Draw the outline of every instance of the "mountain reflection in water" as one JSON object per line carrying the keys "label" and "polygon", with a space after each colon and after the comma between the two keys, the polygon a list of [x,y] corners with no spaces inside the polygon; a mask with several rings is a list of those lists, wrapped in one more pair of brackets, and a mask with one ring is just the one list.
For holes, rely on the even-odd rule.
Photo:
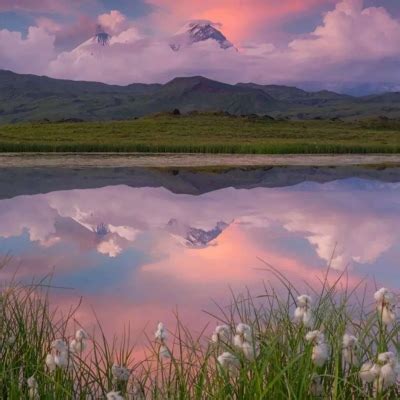
{"label": "mountain reflection in water", "polygon": [[226,188],[199,195],[175,194],[164,188],[113,186],[96,189],[80,189],[17,197],[0,201],[0,251],[2,255],[12,254],[12,262],[1,274],[2,279],[10,278],[18,266],[17,279],[28,281],[51,274],[53,285],[72,289],[51,291],[56,305],[68,307],[83,295],[84,302],[76,317],[84,324],[94,323],[92,306],[108,333],[118,333],[130,321],[134,335],[138,335],[147,323],[152,327],[160,320],[173,322],[173,310],[177,309],[185,321],[199,327],[210,319],[200,310],[212,308],[212,299],[223,304],[229,302],[229,288],[243,292],[247,286],[256,294],[270,277],[267,272],[260,270],[264,266],[260,259],[273,265],[298,284],[315,282],[329,262],[337,272],[348,268],[350,285],[366,276],[390,287],[400,285],[400,184],[352,178],[322,184],[306,182],[291,187],[240,189]]}

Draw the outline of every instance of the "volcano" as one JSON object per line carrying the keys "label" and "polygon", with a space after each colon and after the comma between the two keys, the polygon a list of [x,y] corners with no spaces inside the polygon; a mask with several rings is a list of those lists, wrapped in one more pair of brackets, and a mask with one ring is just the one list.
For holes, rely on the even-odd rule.
{"label": "volcano", "polygon": [[207,20],[197,20],[193,21],[190,21],[170,39],[170,46],[172,50],[177,51],[181,50],[183,48],[188,47],[196,43],[211,40],[216,41],[221,49],[226,50],[230,48],[234,48],[234,46],[219,29],[219,25]]}

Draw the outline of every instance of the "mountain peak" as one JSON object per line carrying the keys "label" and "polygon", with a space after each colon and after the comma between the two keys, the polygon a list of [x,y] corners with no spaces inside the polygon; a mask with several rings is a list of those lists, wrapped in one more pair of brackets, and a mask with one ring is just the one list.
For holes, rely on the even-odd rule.
{"label": "mountain peak", "polygon": [[164,85],[166,87],[180,87],[184,88],[197,87],[198,85],[214,87],[215,88],[226,88],[231,86],[231,85],[200,76],[188,76],[186,77],[177,77],[173,79]]}
{"label": "mountain peak", "polygon": [[222,83],[199,75],[197,76],[187,76],[177,77],[166,83],[166,85],[195,85],[201,83],[205,83],[218,85],[222,86],[226,86],[229,84]]}
{"label": "mountain peak", "polygon": [[185,247],[198,249],[208,247],[216,239],[222,234],[222,232],[231,225],[222,221],[218,221],[214,227],[210,230],[206,230],[189,226],[176,219],[171,219],[167,224],[166,229],[169,233],[180,241]]}
{"label": "mountain peak", "polygon": [[233,45],[220,30],[220,25],[207,20],[193,20],[186,23],[170,40],[170,46],[173,51],[178,51],[182,48],[191,46],[195,43],[211,40],[216,41],[221,49],[225,50],[234,47]]}

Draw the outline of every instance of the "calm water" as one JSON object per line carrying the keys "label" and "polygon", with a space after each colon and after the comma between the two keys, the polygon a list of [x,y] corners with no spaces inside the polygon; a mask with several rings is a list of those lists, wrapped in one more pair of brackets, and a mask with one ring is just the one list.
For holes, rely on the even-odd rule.
{"label": "calm water", "polygon": [[250,189],[221,188],[198,194],[176,194],[164,187],[132,187],[120,185],[99,188],[56,191],[43,194],[21,195],[0,200],[0,253],[13,255],[12,262],[0,277],[7,278],[17,270],[18,279],[28,281],[52,274],[52,285],[64,288],[51,290],[54,302],[62,307],[68,307],[82,296],[84,300],[77,316],[88,329],[94,321],[93,308],[109,334],[121,332],[129,322],[136,337],[148,324],[151,328],[160,320],[172,323],[175,309],[183,319],[197,328],[210,319],[201,310],[213,310],[213,299],[223,304],[229,301],[229,288],[240,291],[250,288],[257,294],[270,276],[263,268],[262,259],[276,267],[298,284],[314,284],[331,259],[332,267],[339,272],[348,267],[350,284],[355,284],[360,278],[375,279],[381,284],[394,288],[400,286],[400,183],[350,177],[320,184],[306,181],[287,187],[258,187],[252,182]]}

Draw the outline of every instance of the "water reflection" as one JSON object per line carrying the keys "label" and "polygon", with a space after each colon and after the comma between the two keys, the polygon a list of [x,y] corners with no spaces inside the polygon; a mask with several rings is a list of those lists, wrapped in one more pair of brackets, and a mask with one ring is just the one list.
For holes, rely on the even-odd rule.
{"label": "water reflection", "polygon": [[[324,184],[306,182],[289,188],[222,189],[198,196],[174,194],[163,188],[132,188],[125,186],[114,186],[96,189],[62,191],[42,195],[22,196],[0,201],[0,253],[13,255],[13,266],[18,266],[18,278],[26,280],[52,273],[54,285],[74,289],[54,292],[55,301],[64,306],[84,295],[85,306],[80,309],[78,317],[93,322],[92,306],[109,333],[121,330],[124,324],[131,322],[135,335],[147,324],[172,318],[171,311],[178,307],[180,316],[197,326],[208,320],[201,310],[212,307],[211,299],[223,302],[229,297],[229,288],[242,291],[246,286],[258,290],[269,275],[258,269],[263,266],[261,259],[275,266],[295,281],[312,283],[329,262],[337,272],[349,268],[351,285],[366,275],[390,287],[400,284],[400,273],[397,263],[400,257],[400,184],[356,179],[347,179]],[[1,278],[8,278],[15,271],[11,267],[2,272]]]}

